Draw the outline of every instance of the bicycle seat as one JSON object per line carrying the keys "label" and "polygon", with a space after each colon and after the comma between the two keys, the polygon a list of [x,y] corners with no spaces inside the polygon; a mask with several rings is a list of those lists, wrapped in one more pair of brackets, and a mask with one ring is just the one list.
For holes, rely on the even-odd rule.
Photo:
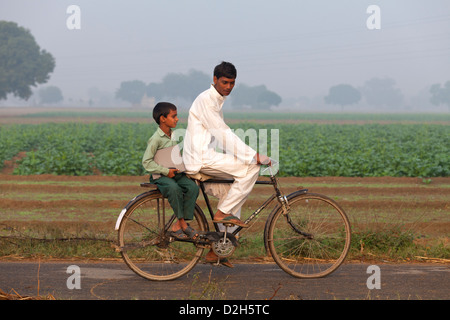
{"label": "bicycle seat", "polygon": [[155,188],[157,187],[156,184],[145,182],[147,183],[141,183],[140,186],[142,187]]}
{"label": "bicycle seat", "polygon": [[188,177],[194,180],[205,183],[233,183],[234,181],[234,179],[222,179],[213,177],[200,172],[197,173],[192,175],[193,174],[187,174]]}

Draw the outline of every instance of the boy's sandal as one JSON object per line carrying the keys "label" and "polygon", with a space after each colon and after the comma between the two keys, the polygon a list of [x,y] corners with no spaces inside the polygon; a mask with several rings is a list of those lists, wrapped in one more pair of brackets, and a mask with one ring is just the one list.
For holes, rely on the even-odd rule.
{"label": "boy's sandal", "polygon": [[171,231],[171,236],[172,236],[178,240],[186,240],[190,239],[188,235],[184,233],[182,229],[178,229],[177,231]]}
{"label": "boy's sandal", "polygon": [[213,222],[216,223],[229,224],[233,224],[244,228],[248,228],[249,226],[243,222],[238,218],[232,215],[229,215],[224,218],[220,219],[218,219],[214,218]]}
{"label": "boy's sandal", "polygon": [[184,230],[183,231],[188,238],[194,240],[195,240],[199,237],[199,233],[194,229],[188,225],[186,229]]}

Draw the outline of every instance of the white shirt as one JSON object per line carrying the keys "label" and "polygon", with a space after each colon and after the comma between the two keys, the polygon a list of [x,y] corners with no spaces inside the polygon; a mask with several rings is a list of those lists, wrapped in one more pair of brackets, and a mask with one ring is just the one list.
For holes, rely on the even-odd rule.
{"label": "white shirt", "polygon": [[[251,163],[256,153],[257,152],[245,144],[224,122],[222,108],[225,98],[217,92],[213,85],[209,89],[201,93],[194,101],[190,109],[188,119],[188,124],[183,143],[183,160],[188,174],[194,174],[199,172],[203,166],[210,166],[216,164],[220,164],[227,167],[225,171],[231,174],[235,174],[240,177],[245,174],[247,169],[243,164],[247,165]],[[226,154],[217,152],[216,147],[222,149]],[[238,164],[229,160],[232,155]]]}

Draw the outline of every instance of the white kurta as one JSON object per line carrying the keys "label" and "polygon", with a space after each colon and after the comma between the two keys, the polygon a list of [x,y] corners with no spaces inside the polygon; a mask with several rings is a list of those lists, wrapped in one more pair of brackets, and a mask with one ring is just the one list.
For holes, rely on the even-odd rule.
{"label": "white kurta", "polygon": [[[225,98],[219,94],[212,85],[209,89],[203,92],[196,98],[191,107],[189,112],[187,128],[183,143],[183,161],[186,167],[188,174],[194,174],[200,171],[202,167],[214,164],[221,164],[221,169],[225,172],[233,176],[242,177],[246,174],[248,165],[253,161],[256,151],[244,143],[229,127],[224,121],[223,117],[222,108]],[[216,152],[216,146],[223,150],[226,153]]]}
{"label": "white kurta", "polygon": [[[208,90],[201,93],[193,103],[189,112],[187,128],[183,143],[183,160],[188,174],[194,174],[201,172],[211,176],[222,178],[231,178],[235,180],[231,187],[225,186],[230,190],[225,194],[222,189],[218,208],[221,212],[234,214],[240,217],[240,209],[250,193],[259,174],[259,168],[254,159],[257,152],[244,143],[224,122],[222,108],[225,98],[219,94],[212,85]],[[217,147],[225,152],[217,152],[216,147]]]}

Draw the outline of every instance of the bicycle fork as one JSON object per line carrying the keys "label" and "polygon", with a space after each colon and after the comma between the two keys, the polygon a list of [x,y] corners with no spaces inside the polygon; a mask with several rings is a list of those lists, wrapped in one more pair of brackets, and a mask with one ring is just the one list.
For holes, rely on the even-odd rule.
{"label": "bicycle fork", "polygon": [[[308,239],[313,239],[313,235],[309,233],[303,231],[296,227],[289,214],[290,210],[289,202],[286,196],[285,197],[277,187],[276,189],[277,199],[281,206],[282,212],[282,213],[286,218],[288,223],[292,228],[295,232],[303,236]],[[302,191],[307,192],[307,188]]]}

